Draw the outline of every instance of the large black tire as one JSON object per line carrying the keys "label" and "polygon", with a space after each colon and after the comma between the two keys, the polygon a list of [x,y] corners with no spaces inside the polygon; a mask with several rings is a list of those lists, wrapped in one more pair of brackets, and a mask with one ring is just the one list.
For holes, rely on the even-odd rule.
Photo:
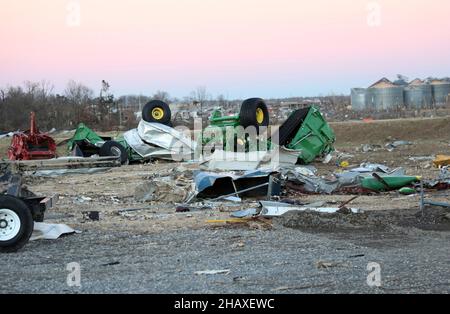
{"label": "large black tire", "polygon": [[272,142],[280,146],[286,146],[292,140],[308,114],[310,107],[300,109],[293,112],[286,121],[282,124],[278,130],[272,138]]}
{"label": "large black tire", "polygon": [[259,98],[251,98],[244,101],[241,106],[240,113],[240,124],[245,128],[251,126],[255,126],[258,131],[260,127],[267,127],[270,121],[268,109],[263,99]]}
{"label": "large black tire", "polygon": [[[34,223],[31,212],[27,205],[20,199],[7,195],[0,195],[0,252],[7,253],[15,252],[22,248],[29,240],[32,234],[34,227]],[[15,217],[11,216],[11,212],[14,213]],[[18,221],[20,224],[20,228],[18,228]],[[13,237],[9,239],[12,235]]]}
{"label": "large black tire", "polygon": [[115,156],[120,157],[121,164],[126,164],[128,161],[128,155],[126,149],[119,143],[115,141],[108,141],[104,143],[104,144],[100,149],[99,154],[100,156],[105,157],[110,156],[114,157]]}
{"label": "large black tire", "polygon": [[171,119],[171,112],[170,108],[168,104],[162,101],[158,100],[152,100],[145,105],[142,112],[142,117],[144,121],[149,122],[156,123],[160,123],[166,125],[170,125]]}

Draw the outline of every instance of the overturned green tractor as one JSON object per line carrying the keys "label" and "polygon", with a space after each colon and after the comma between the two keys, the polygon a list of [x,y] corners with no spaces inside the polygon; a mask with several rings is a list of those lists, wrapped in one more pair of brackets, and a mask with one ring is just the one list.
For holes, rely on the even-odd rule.
{"label": "overturned green tractor", "polygon": [[[327,155],[334,150],[335,135],[333,131],[326,121],[317,107],[312,106],[294,111],[284,123],[279,127],[277,131],[270,135],[267,128],[270,124],[268,107],[263,100],[259,98],[252,98],[244,101],[241,106],[240,113],[232,116],[224,116],[220,109],[215,110],[210,117],[210,124],[203,132],[203,146],[210,145],[214,149],[219,147],[226,151],[242,151],[249,152],[251,149],[251,130],[256,136],[258,143],[257,149],[263,150],[262,148],[269,150],[273,149],[277,146],[298,154],[298,162],[305,164],[310,163],[318,157]],[[267,145],[267,147],[261,147],[261,145]],[[250,132],[247,131],[250,126]]]}
{"label": "overturned green tractor", "polygon": [[[106,156],[116,156],[121,159],[121,164],[127,164],[128,162],[141,161],[145,159],[129,145],[124,136],[121,135],[116,138],[101,136],[84,124],[79,124],[75,133],[68,143],[68,151],[72,152],[75,155],[83,157],[89,157],[93,155]],[[147,122],[152,123],[159,123],[167,126],[171,126],[171,111],[169,107],[165,102],[158,100],[152,100],[145,105],[142,111],[142,119]]]}

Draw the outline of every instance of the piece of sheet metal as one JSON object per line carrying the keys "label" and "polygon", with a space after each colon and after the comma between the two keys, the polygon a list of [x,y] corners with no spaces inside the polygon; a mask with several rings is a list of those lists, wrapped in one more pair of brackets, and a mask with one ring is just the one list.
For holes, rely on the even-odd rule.
{"label": "piece of sheet metal", "polygon": [[439,202],[431,200],[426,199],[425,196],[423,181],[421,181],[420,184],[420,190],[421,188],[420,196],[420,200],[419,205],[420,209],[422,212],[422,214],[424,210],[426,205],[437,206],[441,207],[450,208],[450,204],[449,203]]}
{"label": "piece of sheet metal", "polygon": [[111,170],[111,168],[109,167],[106,167],[102,168],[90,168],[68,169],[62,169],[46,170],[42,170],[36,171],[31,173],[32,176],[41,177],[54,177],[66,175],[77,174],[93,174],[106,172]]}
{"label": "piece of sheet metal", "polygon": [[[266,201],[261,201],[260,204],[262,205],[261,216],[266,217],[274,217],[281,216],[288,212],[293,211],[310,211],[322,213],[335,213],[340,210],[340,208],[324,207],[301,206],[297,206],[285,203]],[[360,209],[350,208],[353,213],[360,213],[361,211]]]}
{"label": "piece of sheet metal", "polygon": [[158,147],[164,148],[170,151],[180,151],[182,148],[190,152],[196,150],[196,143],[189,138],[183,133],[171,127],[162,124],[156,123],[151,123],[141,120],[139,124],[137,129],[139,137],[145,142]]}
{"label": "piece of sheet metal", "polygon": [[210,170],[237,171],[243,171],[261,169],[266,169],[270,168],[275,170],[280,167],[295,165],[298,160],[298,151],[290,150],[283,147],[272,151],[236,152],[217,150],[211,155],[206,158],[207,159],[201,164],[205,166]]}
{"label": "piece of sheet metal", "polygon": [[[267,195],[269,179],[269,176],[277,173],[270,169],[266,169],[264,170],[258,170],[246,171],[243,175],[239,175],[232,172],[223,172],[221,173],[194,171],[194,180],[196,188],[197,196],[201,198],[215,198],[223,196],[229,196],[238,193],[239,197],[252,196],[258,196]],[[273,195],[277,195],[280,191],[279,184],[273,188]],[[253,189],[253,187],[258,187],[257,189]]]}
{"label": "piece of sheet metal", "polygon": [[173,159],[173,155],[175,155],[178,153],[176,151],[172,151],[164,148],[154,146],[147,143],[142,140],[139,135],[137,129],[133,129],[124,133],[124,138],[125,140],[135,152],[145,159],[147,158],[156,157],[162,159]]}
{"label": "piece of sheet metal", "polygon": [[53,224],[34,222],[34,230],[30,241],[45,239],[46,240],[53,240],[57,239],[63,235],[78,233],[82,233],[79,231],[77,231],[66,225],[62,224]]}
{"label": "piece of sheet metal", "polygon": [[210,187],[214,185],[218,179],[225,178],[229,179],[231,183],[231,181],[235,181],[242,178],[249,178],[268,177],[274,171],[270,170],[255,170],[251,171],[247,171],[242,175],[235,174],[234,172],[222,172],[218,173],[197,171],[193,174],[197,192],[201,192]]}
{"label": "piece of sheet metal", "polygon": [[315,176],[305,175],[305,170],[298,167],[293,169],[286,168],[281,170],[282,175],[287,177],[287,180],[292,182],[304,184],[303,185],[306,191],[313,193],[320,193],[329,194],[333,193],[337,189],[338,189],[340,185],[338,180],[329,180],[325,179]]}
{"label": "piece of sheet metal", "polygon": [[231,215],[231,217],[238,218],[242,218],[253,217],[259,214],[259,210],[255,208],[249,208],[251,209],[246,209],[233,212]]}

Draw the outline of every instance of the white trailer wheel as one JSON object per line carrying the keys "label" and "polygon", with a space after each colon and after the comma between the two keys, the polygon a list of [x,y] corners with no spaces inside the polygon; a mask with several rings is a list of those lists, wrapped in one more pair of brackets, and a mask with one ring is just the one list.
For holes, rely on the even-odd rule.
{"label": "white trailer wheel", "polygon": [[19,233],[21,226],[21,222],[19,216],[13,211],[9,209],[4,208],[0,208],[0,241],[8,241],[16,237]]}

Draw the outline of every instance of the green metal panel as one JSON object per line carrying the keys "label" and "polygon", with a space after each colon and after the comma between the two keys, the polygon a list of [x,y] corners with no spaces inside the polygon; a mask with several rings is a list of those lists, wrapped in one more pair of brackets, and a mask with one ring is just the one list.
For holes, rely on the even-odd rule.
{"label": "green metal panel", "polygon": [[222,111],[218,109],[212,112],[210,119],[210,125],[213,126],[224,127],[228,126],[232,126],[234,127],[240,125],[240,117],[239,115],[227,116],[223,116]]}
{"label": "green metal panel", "polygon": [[414,176],[380,176],[384,182],[384,183],[377,179],[373,177],[367,177],[362,180],[362,187],[368,189],[375,191],[383,191],[391,189],[396,189],[404,187],[420,180],[420,177]]}
{"label": "green metal panel", "polygon": [[290,143],[286,145],[287,148],[299,151],[299,159],[306,164],[311,162],[319,156],[327,154],[334,150],[333,145],[335,141],[335,134],[322,115],[317,107],[312,106],[303,122],[300,126],[296,134]]}
{"label": "green metal panel", "polygon": [[204,129],[202,137],[203,141],[203,145],[215,143],[224,145],[224,150],[233,150],[233,147],[229,147],[226,143],[228,142],[227,136],[227,129],[232,129],[228,133],[235,133],[234,128],[240,125],[240,119],[239,115],[227,116],[223,116],[222,110],[218,109],[213,111],[209,120],[211,125]]}
{"label": "green metal panel", "polygon": [[70,151],[74,148],[75,144],[76,140],[77,141],[87,140],[89,143],[94,144],[103,140],[100,136],[91,129],[81,122],[78,126],[76,131],[73,137],[69,140],[68,145],[68,150]]}
{"label": "green metal panel", "polygon": [[[105,140],[101,137],[94,131],[85,125],[86,124],[80,123],[74,135],[68,143],[68,149],[69,151],[73,150],[76,141],[81,141],[85,140],[94,145],[99,142],[104,142]],[[128,144],[122,135],[112,140],[117,142],[123,146],[126,150],[128,154],[130,161],[135,161],[142,160],[142,157],[135,152]]]}

